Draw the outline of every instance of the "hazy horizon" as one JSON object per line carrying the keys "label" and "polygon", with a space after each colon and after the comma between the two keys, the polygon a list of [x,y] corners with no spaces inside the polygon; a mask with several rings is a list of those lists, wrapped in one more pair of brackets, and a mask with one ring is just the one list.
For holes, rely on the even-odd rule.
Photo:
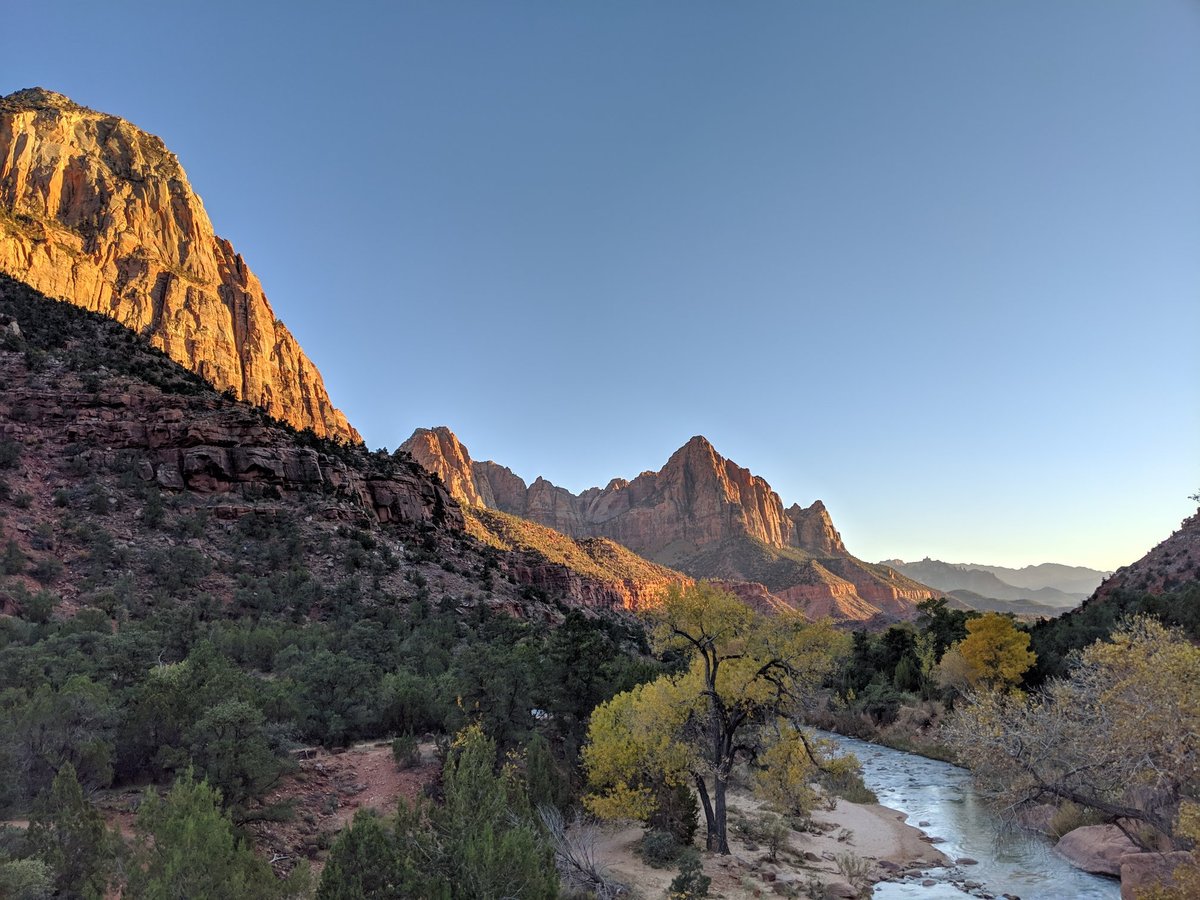
{"label": "hazy horizon", "polygon": [[[1136,560],[1194,512],[1200,472],[1200,7],[1182,0],[1152,4],[1069,2],[766,4],[396,4],[384,11],[353,3],[301,13],[291,4],[178,6],[138,0],[113,13],[85,2],[11,9],[0,44],[0,94],[39,84],[156,133],[178,156],[214,222],[259,276],[276,311],[321,370],[333,399],[373,447],[396,447],[417,427],[448,424],[478,459],[495,459],[529,481],[538,475],[574,491],[658,467],[694,433],[771,484],[786,505],[824,500],[850,551],[865,560],[938,558],[1018,567],[1047,561],[1112,570]],[[30,37],[53,21],[54,53]]]}

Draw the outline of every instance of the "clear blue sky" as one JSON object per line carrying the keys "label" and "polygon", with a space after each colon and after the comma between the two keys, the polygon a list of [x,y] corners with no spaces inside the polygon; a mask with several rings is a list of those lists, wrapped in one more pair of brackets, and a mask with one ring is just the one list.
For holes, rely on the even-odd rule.
{"label": "clear blue sky", "polygon": [[39,84],[157,132],[178,154],[215,223],[259,274],[275,307],[322,370],[331,393],[372,446],[396,447],[418,425],[449,424],[477,455],[576,489],[657,467],[693,433],[770,481],[787,503],[823,498],[856,555],[1020,564],[1050,560],[1111,568],[1132,561],[1178,526],[1200,484],[1200,3],[1181,0],[778,2],[155,3],[12,3],[0,35],[0,93]]}

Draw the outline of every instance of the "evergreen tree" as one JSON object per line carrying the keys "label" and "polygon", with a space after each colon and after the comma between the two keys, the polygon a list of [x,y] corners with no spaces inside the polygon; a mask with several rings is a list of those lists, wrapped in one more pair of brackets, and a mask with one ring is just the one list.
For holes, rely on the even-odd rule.
{"label": "evergreen tree", "polygon": [[73,766],[67,761],[59,770],[48,792],[39,799],[29,830],[29,842],[35,853],[52,869],[55,891],[62,896],[99,900],[103,897],[108,880],[110,863],[117,841],[108,833],[100,813],[84,796]]}
{"label": "evergreen tree", "polygon": [[194,897],[209,900],[241,900],[245,898],[273,898],[294,896],[293,884],[278,881],[265,861],[256,856],[235,834],[232,823],[222,811],[220,795],[204,781],[196,781],[190,769],[179,777],[166,797],[161,799],[151,792],[146,795],[137,819],[138,845],[125,896],[133,900],[171,900]]}

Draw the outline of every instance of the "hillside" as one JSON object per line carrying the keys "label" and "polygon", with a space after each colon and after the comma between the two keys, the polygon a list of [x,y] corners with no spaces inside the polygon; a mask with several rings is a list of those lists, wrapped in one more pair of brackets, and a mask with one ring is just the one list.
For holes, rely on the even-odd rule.
{"label": "hillside", "polygon": [[551,593],[571,596],[577,604],[607,608],[616,606],[635,611],[652,607],[672,584],[685,586],[693,580],[677,572],[645,560],[615,542],[602,538],[574,539],[534,522],[488,508],[465,508],[466,532],[488,546],[511,553],[516,559],[508,565],[521,582],[534,585]]}
{"label": "hillside", "polygon": [[623,609],[634,583],[645,593],[659,570],[629,555],[595,553],[606,565],[587,558],[589,569],[566,578],[553,574],[569,561],[560,553],[549,560],[531,545],[513,554],[495,540],[481,542],[469,535],[459,503],[404,452],[385,456],[299,433],[253,406],[232,401],[121,326],[0,276],[0,441],[5,457],[0,493],[6,514],[0,544],[7,545],[22,579],[7,584],[0,607],[9,613],[22,607],[22,590],[52,587],[67,611],[94,604],[117,584],[129,599],[152,595],[162,580],[180,578],[221,606],[233,602],[244,584],[245,533],[287,531],[291,556],[275,561],[305,568],[305,583],[320,584],[311,613],[327,607],[343,588],[367,575],[400,603],[422,596],[447,597],[540,618],[557,615],[561,603]]}
{"label": "hillside", "polygon": [[704,437],[694,437],[672,455],[660,470],[644,472],[632,481],[614,479],[604,488],[593,488],[576,495],[539,477],[529,486],[509,469],[493,462],[477,462],[449,428],[419,429],[401,446],[430,471],[437,473],[466,510],[493,509],[534,522],[579,540],[607,537],[650,561],[693,577],[717,579],[760,607],[790,608],[815,619],[830,616],[839,621],[880,623],[914,617],[916,603],[937,592],[886,566],[867,564],[848,553],[823,503],[785,507],[766,481],[721,456]]}
{"label": "hillside", "polygon": [[229,242],[217,236],[199,197],[194,193],[179,162],[162,141],[122,119],[87,109],[56,93],[35,87],[0,98],[0,269],[48,295],[103,314],[148,337],[151,343],[222,390],[228,390],[298,428],[356,443],[361,439],[329,397],[320,374],[272,309],[257,278]]}
{"label": "hillside", "polygon": [[1127,618],[1144,614],[1154,616],[1166,624],[1181,629],[1194,640],[1200,640],[1200,513],[1184,520],[1176,531],[1135,562],[1119,569],[1103,582],[1083,604],[1056,619],[1041,621],[1033,630],[1033,648],[1039,655],[1039,678],[1063,674],[1071,654],[1096,640],[1105,640],[1116,626]]}

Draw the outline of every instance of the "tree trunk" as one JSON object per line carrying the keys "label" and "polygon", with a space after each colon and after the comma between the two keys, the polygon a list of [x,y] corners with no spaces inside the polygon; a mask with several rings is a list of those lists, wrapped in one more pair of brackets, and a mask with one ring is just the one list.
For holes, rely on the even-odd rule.
{"label": "tree trunk", "polygon": [[[714,823],[716,830],[716,852],[728,855],[730,851],[727,835],[726,793],[727,781],[719,775],[715,783],[715,802]],[[711,837],[709,844],[709,850],[713,850]]]}
{"label": "tree trunk", "polygon": [[713,851],[716,847],[717,832],[715,815],[704,780],[701,776],[695,775],[695,780],[705,818],[706,832],[706,849]]}

